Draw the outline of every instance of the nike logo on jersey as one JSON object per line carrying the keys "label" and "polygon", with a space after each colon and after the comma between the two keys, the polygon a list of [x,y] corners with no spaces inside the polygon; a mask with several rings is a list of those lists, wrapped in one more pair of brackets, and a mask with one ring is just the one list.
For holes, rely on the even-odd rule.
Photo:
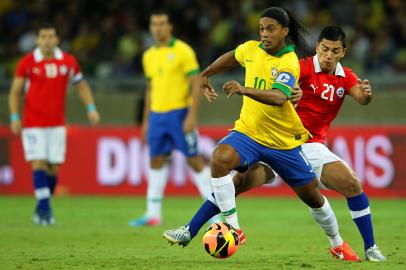
{"label": "nike logo on jersey", "polygon": [[248,63],[253,63],[254,61],[250,59],[249,59],[244,60]]}

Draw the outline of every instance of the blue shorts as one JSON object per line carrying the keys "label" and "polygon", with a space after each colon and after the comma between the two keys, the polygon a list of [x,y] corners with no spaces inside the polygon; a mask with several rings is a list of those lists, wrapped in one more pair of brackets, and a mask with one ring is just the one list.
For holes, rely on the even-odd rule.
{"label": "blue shorts", "polygon": [[280,177],[291,186],[301,186],[309,183],[317,176],[313,171],[312,167],[306,158],[302,151],[301,146],[288,150],[280,150],[267,147],[260,144],[244,134],[236,131],[232,131],[217,144],[227,144],[233,147],[239,155],[240,159],[240,166],[236,170],[240,172],[247,171],[248,167],[257,162],[260,161],[266,162]]}
{"label": "blue shorts", "polygon": [[183,153],[187,157],[196,156],[198,153],[198,135],[197,130],[186,135],[183,130],[183,123],[188,113],[188,109],[180,109],[164,113],[160,113],[150,112],[149,119],[148,134],[147,138],[149,146],[150,156],[153,157],[160,155],[169,155],[173,149],[177,149]]}

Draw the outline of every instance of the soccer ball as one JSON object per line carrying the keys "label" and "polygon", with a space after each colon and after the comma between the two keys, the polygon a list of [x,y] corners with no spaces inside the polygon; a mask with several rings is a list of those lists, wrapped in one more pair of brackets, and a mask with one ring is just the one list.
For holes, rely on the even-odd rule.
{"label": "soccer ball", "polygon": [[214,223],[206,230],[203,239],[203,244],[205,249],[208,254],[216,258],[226,258],[231,256],[237,251],[239,244],[239,238],[237,233],[235,229],[230,225],[226,223]]}

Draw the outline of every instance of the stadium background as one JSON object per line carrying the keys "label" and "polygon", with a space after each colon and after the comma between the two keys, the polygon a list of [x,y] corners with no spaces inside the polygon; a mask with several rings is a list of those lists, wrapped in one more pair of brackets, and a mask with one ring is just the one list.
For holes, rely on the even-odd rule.
{"label": "stadium background", "polygon": [[[202,67],[245,40],[257,37],[257,22],[260,11],[271,4],[266,1],[128,1],[43,1],[2,1],[0,5],[0,55],[2,60],[0,66],[0,193],[31,193],[30,171],[23,158],[19,139],[11,135],[8,129],[7,95],[17,60],[35,46],[35,26],[44,21],[52,21],[60,31],[61,47],[77,56],[81,64],[83,72],[95,91],[97,105],[102,117],[102,126],[96,129],[87,129],[84,110],[79,104],[77,94],[70,89],[67,104],[67,121],[69,125],[67,161],[61,172],[61,183],[57,192],[67,194],[145,194],[145,168],[148,158],[137,136],[142,108],[143,93],[145,86],[140,60],[143,51],[153,43],[148,31],[148,15],[151,10],[163,7],[172,12],[176,37],[183,39],[192,45],[196,52]],[[406,195],[406,110],[404,104],[406,93],[406,28],[405,3],[401,1],[346,1],[334,2],[328,1],[271,1],[275,5],[280,5],[294,10],[309,30],[308,42],[311,49],[322,26],[334,24],[342,26],[348,34],[348,50],[343,63],[352,67],[361,77],[370,79],[375,95],[372,105],[363,107],[348,99],[336,121],[328,144],[353,167],[368,188],[386,191],[377,195]],[[239,97],[228,99],[221,95],[217,102],[209,105],[204,99],[201,103],[199,118],[203,140],[201,147],[208,158],[216,141],[224,135],[238,116],[241,101]],[[185,194],[196,193],[188,178],[188,173],[181,156],[175,154],[172,164],[172,173],[168,193]],[[217,88],[229,78],[242,80],[242,69],[237,69],[225,75],[216,77],[214,81]],[[267,192],[257,192],[268,194],[286,193],[281,184]]]}

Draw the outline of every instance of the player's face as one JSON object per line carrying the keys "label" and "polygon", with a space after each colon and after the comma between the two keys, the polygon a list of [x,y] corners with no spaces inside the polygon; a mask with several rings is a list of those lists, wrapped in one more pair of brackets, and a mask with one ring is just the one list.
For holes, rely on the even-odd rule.
{"label": "player's face", "polygon": [[167,15],[152,15],[150,19],[150,30],[152,35],[155,40],[161,42],[167,40],[171,35],[172,29],[172,25],[170,24],[169,19]]}
{"label": "player's face", "polygon": [[51,28],[43,28],[45,29],[40,29],[37,38],[36,43],[37,41],[37,45],[43,52],[47,53],[51,53],[59,43],[59,40],[55,29]]}
{"label": "player's face", "polygon": [[268,51],[273,52],[282,46],[289,31],[288,28],[282,26],[279,22],[274,19],[266,17],[260,18],[260,35],[261,41],[265,50]]}
{"label": "player's face", "polygon": [[321,41],[317,43],[316,47],[316,51],[317,53],[320,66],[323,72],[330,73],[334,71],[339,61],[344,57],[345,53],[345,49],[342,44],[341,41],[335,41],[324,39],[321,40]]}

